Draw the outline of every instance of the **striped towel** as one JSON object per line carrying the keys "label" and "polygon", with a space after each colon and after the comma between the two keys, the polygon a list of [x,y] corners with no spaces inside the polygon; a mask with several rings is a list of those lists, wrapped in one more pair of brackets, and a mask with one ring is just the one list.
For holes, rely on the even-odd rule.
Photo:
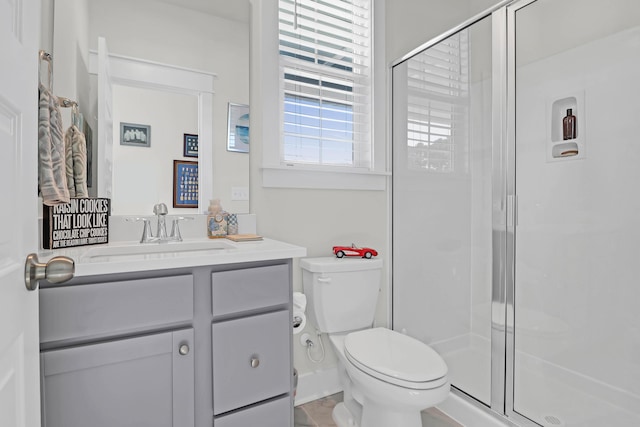
{"label": "striped towel", "polygon": [[88,197],[88,193],[86,181],[87,167],[86,169],[87,161],[86,142],[84,134],[73,124],[67,131],[65,135],[65,155],[67,187],[69,192],[70,197]]}
{"label": "striped towel", "polygon": [[52,206],[70,201],[67,186],[65,168],[65,149],[62,131],[62,121],[57,98],[51,91],[40,84],[39,103],[39,143],[39,161],[38,165],[40,191],[45,205]]}

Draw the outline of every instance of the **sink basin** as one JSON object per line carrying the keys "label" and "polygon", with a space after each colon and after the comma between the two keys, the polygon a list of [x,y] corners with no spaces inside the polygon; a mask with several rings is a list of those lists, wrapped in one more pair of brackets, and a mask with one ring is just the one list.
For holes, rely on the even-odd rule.
{"label": "sink basin", "polygon": [[83,259],[110,258],[110,259],[124,257],[128,258],[141,256],[170,257],[179,256],[183,254],[187,255],[214,253],[223,250],[235,248],[234,244],[224,239],[217,239],[213,240],[188,241],[178,242],[161,243],[139,244],[129,244],[101,246],[88,249],[82,257]]}

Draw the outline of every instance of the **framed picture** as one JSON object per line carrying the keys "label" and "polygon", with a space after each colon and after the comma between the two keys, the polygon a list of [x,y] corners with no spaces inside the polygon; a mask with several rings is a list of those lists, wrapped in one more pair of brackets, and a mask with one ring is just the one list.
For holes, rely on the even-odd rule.
{"label": "framed picture", "polygon": [[183,152],[185,157],[198,157],[198,135],[190,134],[184,134],[183,141]]}
{"label": "framed picture", "polygon": [[150,147],[150,126],[146,125],[120,122],[120,144],[122,145],[142,147]]}
{"label": "framed picture", "polygon": [[249,106],[247,105],[230,103],[228,105],[228,139],[227,150],[230,151],[248,153],[249,151]]}
{"label": "framed picture", "polygon": [[198,162],[194,161],[173,160],[173,165],[174,169],[173,174],[173,208],[197,208],[199,192],[198,185]]}

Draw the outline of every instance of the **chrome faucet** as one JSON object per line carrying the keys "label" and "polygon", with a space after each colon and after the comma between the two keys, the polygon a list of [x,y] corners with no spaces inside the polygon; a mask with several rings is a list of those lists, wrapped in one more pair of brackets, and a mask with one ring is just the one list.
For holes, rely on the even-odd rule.
{"label": "chrome faucet", "polygon": [[166,223],[166,216],[168,212],[167,206],[163,203],[159,203],[154,206],[153,211],[157,218],[157,229],[156,238],[159,243],[170,241],[167,236]]}
{"label": "chrome faucet", "polygon": [[157,230],[155,238],[151,229],[151,220],[148,218],[139,217],[131,218],[126,218],[126,221],[133,222],[143,221],[143,232],[139,243],[158,243],[179,242],[183,240],[179,228],[179,222],[185,220],[193,220],[193,217],[184,217],[180,216],[172,218],[172,226],[170,235],[167,235],[166,224],[166,219],[168,211],[167,206],[163,203],[154,205],[153,212],[157,217]]}

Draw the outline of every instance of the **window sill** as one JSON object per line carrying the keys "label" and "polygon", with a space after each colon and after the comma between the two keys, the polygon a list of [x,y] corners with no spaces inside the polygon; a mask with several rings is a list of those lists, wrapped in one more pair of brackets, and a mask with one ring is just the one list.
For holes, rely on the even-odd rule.
{"label": "window sill", "polygon": [[335,169],[322,170],[312,169],[301,166],[294,166],[290,167],[262,167],[262,179],[263,187],[270,188],[297,188],[320,189],[355,190],[384,191],[386,188],[387,177],[392,174],[386,172],[364,171],[358,171]]}

